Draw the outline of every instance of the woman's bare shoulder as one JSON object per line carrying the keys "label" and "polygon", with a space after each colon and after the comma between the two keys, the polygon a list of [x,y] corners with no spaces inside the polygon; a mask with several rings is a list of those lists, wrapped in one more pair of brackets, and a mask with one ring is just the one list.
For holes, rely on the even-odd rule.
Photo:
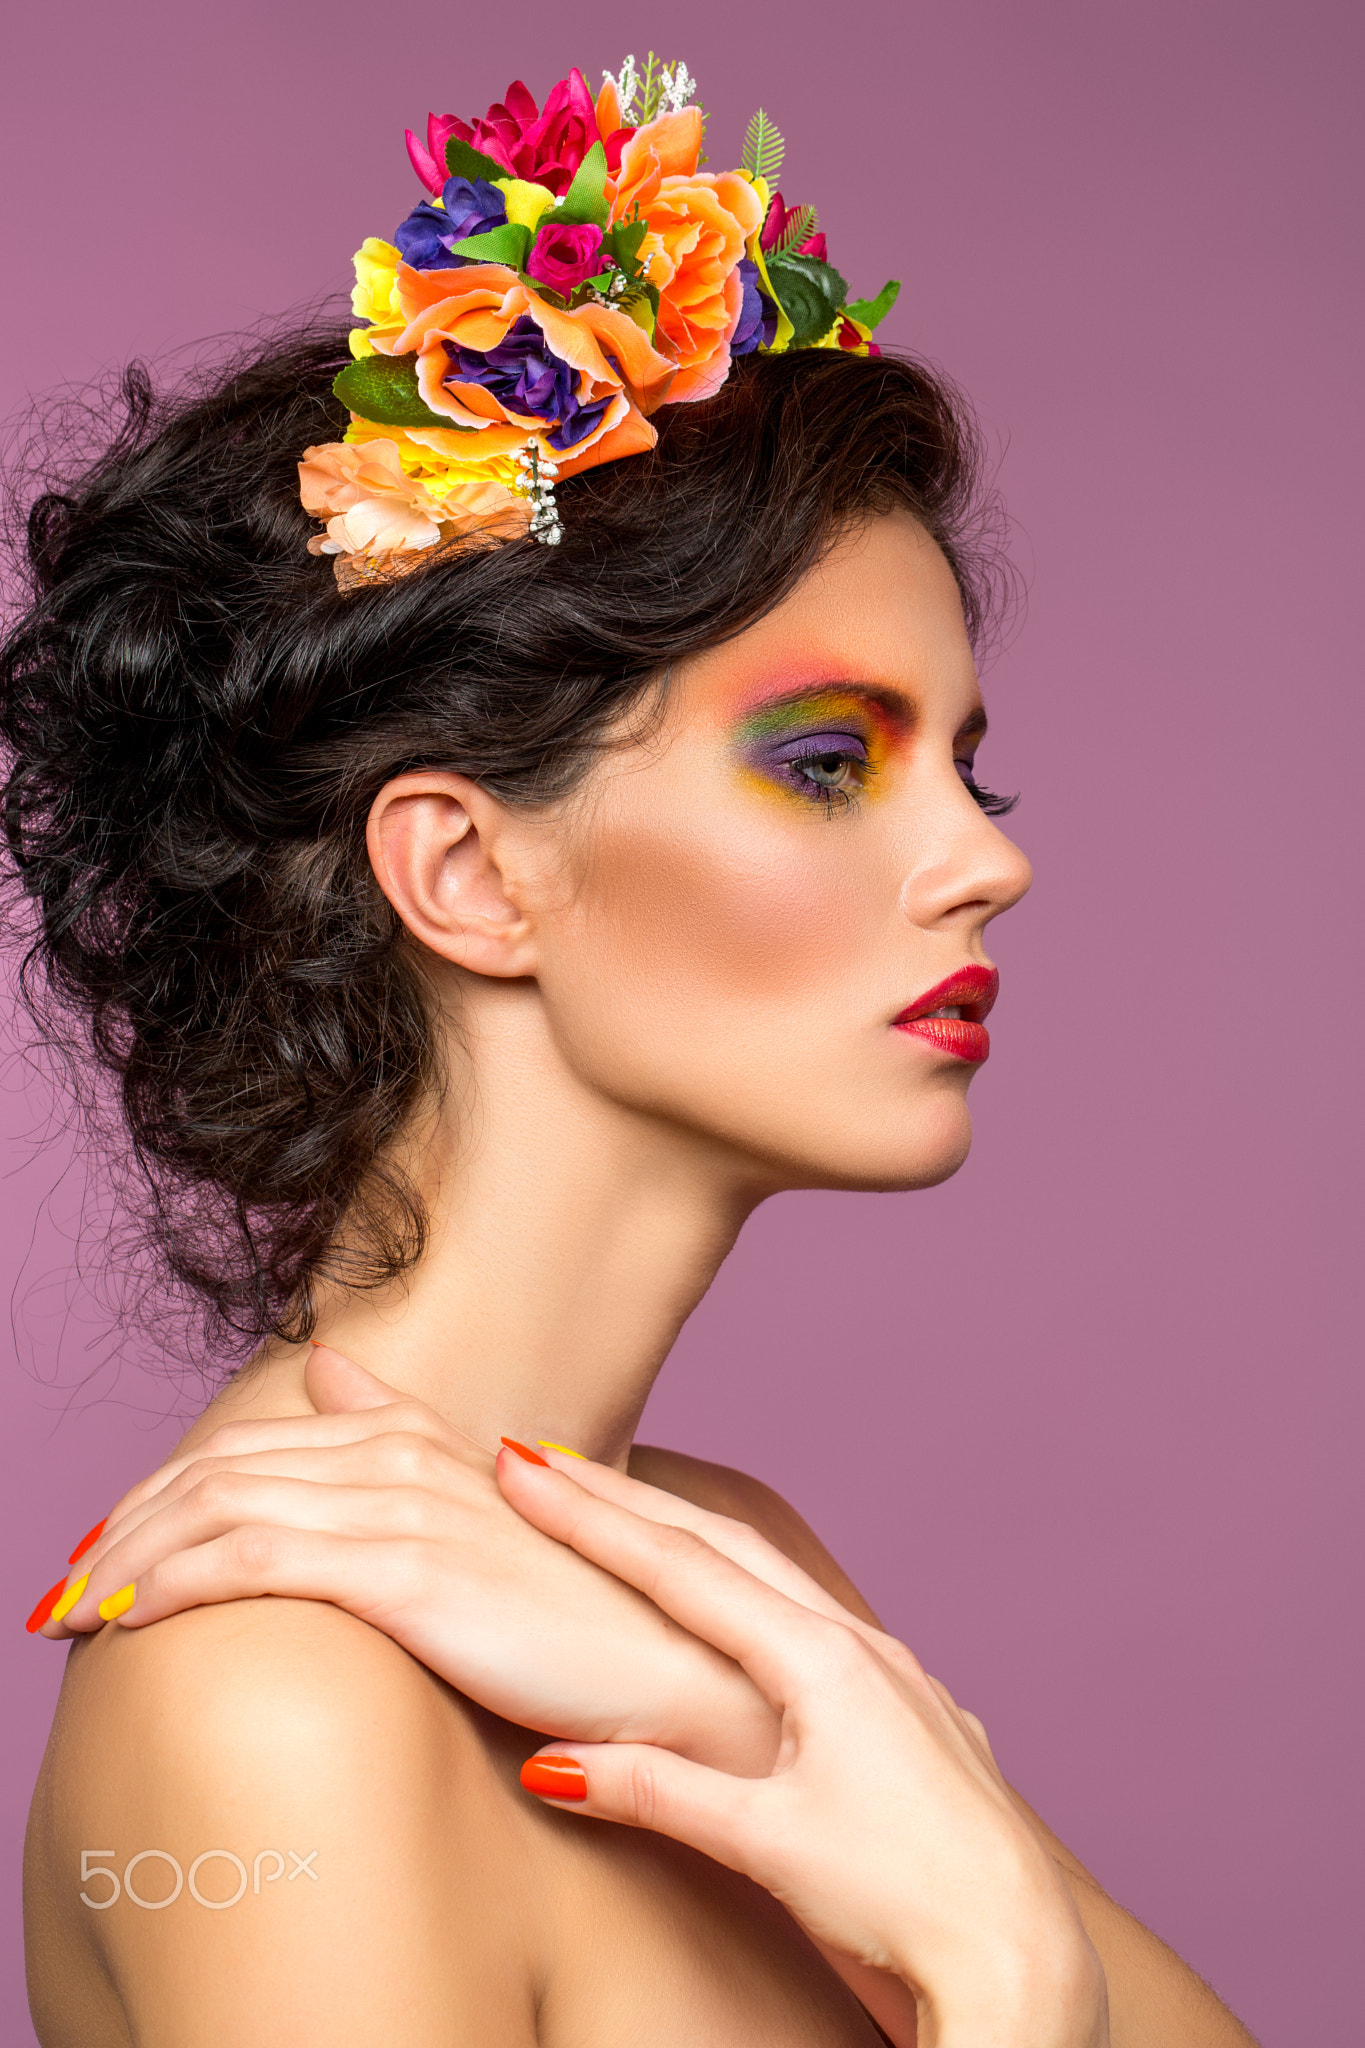
{"label": "woman's bare shoulder", "polygon": [[705,1509],[749,1523],[852,1612],[876,1625],[877,1621],[873,1610],[804,1518],[773,1488],[742,1471],[674,1451],[636,1444],[630,1453],[630,1474]]}
{"label": "woman's bare shoulder", "polygon": [[[112,1625],[74,1644],[31,1818],[26,1875],[36,1959],[76,1948],[118,1996],[132,2040],[168,2048],[260,2038],[260,2017],[270,2014],[271,2038],[318,2046],[393,2041],[428,2043],[467,2038],[512,2043],[535,2040],[529,1966],[519,1951],[521,1890],[504,1776],[472,1716],[434,1676],[376,1629],[325,1603],[269,1598],[190,1610],[136,1631]],[[49,2015],[43,2042],[104,2048],[105,2037],[64,2007],[61,1981],[38,1982],[35,2009]]]}

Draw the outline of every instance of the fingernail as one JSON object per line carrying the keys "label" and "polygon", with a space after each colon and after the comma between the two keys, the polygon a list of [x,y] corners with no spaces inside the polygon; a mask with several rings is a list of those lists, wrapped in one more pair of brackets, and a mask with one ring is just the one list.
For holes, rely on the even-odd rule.
{"label": "fingernail", "polygon": [[539,1796],[579,1802],[587,1797],[587,1777],[578,1762],[565,1756],[544,1755],[530,1758],[521,1768],[520,1781],[525,1789]]}
{"label": "fingernail", "polygon": [[568,1446],[548,1440],[536,1440],[541,1448],[552,1449],[575,1458],[586,1461],[583,1454]]}
{"label": "fingernail", "polygon": [[28,1632],[34,1633],[41,1629],[45,1622],[50,1618],[56,1602],[65,1584],[64,1579],[50,1588],[42,1597],[27,1620],[25,1625]]}
{"label": "fingernail", "polygon": [[546,1460],[533,1450],[516,1440],[504,1435],[500,1439],[502,1445],[515,1453],[530,1464],[550,1469]]}
{"label": "fingernail", "polygon": [[50,1618],[60,1622],[79,1600],[88,1582],[88,1572],[70,1583],[52,1609]]}
{"label": "fingernail", "polygon": [[100,1520],[80,1541],[69,1557],[68,1564],[74,1564],[97,1541],[106,1526],[107,1517]]}
{"label": "fingernail", "polygon": [[135,1595],[135,1584],[129,1584],[101,1602],[97,1611],[103,1621],[112,1621],[128,1611],[134,1603]]}

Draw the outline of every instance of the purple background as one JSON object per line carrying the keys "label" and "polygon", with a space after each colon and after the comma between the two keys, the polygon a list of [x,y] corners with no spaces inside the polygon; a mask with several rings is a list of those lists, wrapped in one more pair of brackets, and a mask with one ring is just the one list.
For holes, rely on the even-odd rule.
{"label": "purple background", "polygon": [[[1357,1017],[1357,829],[1347,818],[1359,756],[1357,473],[1360,299],[1348,209],[1358,195],[1359,10],[1325,4],[889,4],[749,10],[705,0],[675,30],[707,105],[716,166],[736,160],[745,120],[761,100],[788,135],[787,199],[813,198],[855,292],[906,280],[887,333],[945,364],[974,396],[996,451],[1032,596],[1026,628],[986,678],[994,726],[986,779],[1026,793],[1013,827],[1037,863],[1036,891],[994,934],[1004,981],[972,1160],[952,1184],[921,1197],[786,1197],[758,1215],[685,1335],[648,1416],[646,1435],[757,1470],[803,1507],[894,1627],[986,1722],[1008,1771],[1107,1885],[1192,1960],[1266,2042],[1358,2040],[1359,1698],[1357,1311],[1344,1286],[1358,1173],[1340,1016]],[[389,233],[415,196],[401,137],[428,109],[478,112],[520,71],[540,93],[574,61],[613,66],[650,31],[637,8],[525,6],[456,18],[341,1],[93,6],[22,9],[7,27],[1,123],[5,300],[1,402],[300,303],[341,285],[362,234]],[[25,1146],[43,1104],[15,1070],[0,1101],[9,1171],[0,1184],[0,1292],[17,1303],[4,1450],[12,1615],[3,1707],[6,1886],[62,1660],[17,1628],[75,1539],[172,1438],[166,1383],[102,1358],[99,1301],[67,1272],[81,1192],[61,1145]],[[17,1912],[6,1909],[2,2035],[28,2041],[18,1971]]]}

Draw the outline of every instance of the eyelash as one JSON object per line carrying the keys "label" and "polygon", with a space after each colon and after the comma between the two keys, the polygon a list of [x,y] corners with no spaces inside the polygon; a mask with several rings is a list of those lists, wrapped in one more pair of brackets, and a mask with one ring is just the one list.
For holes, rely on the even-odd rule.
{"label": "eyelash", "polygon": [[[822,803],[831,815],[836,806],[843,811],[856,803],[868,779],[876,772],[872,764],[859,756],[833,749],[792,758],[786,765],[790,771],[801,771],[807,764],[837,760],[848,763],[859,770],[863,779],[860,787],[853,789],[837,789],[815,782],[813,777],[802,775],[803,792],[809,800]],[[1002,816],[1011,812],[1019,801],[1019,793],[1007,796],[995,792],[978,783],[968,771],[960,776],[971,798],[987,816]]]}
{"label": "eyelash", "polygon": [[[793,784],[807,800],[822,804],[830,816],[835,809],[846,810],[856,803],[876,769],[863,752],[847,748],[821,746],[788,758],[782,765]],[[955,764],[961,780],[973,800],[986,815],[997,816],[1008,814],[1018,803],[1020,795],[1003,796],[978,783],[973,775],[971,762],[959,759]],[[831,772],[827,764],[838,762],[855,769],[860,780],[854,788],[835,788],[802,771],[817,764],[825,765],[825,773]]]}
{"label": "eyelash", "polygon": [[[968,792],[983,812],[992,816],[1005,815],[1012,811],[1021,799],[1018,792],[1010,796],[1002,796],[977,783],[966,764],[959,762],[959,773]],[[967,773],[960,773],[967,766]]]}

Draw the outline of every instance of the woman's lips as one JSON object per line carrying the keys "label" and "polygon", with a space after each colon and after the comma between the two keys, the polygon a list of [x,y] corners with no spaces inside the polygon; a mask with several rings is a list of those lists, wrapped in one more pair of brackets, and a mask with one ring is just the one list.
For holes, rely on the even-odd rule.
{"label": "woman's lips", "polygon": [[972,965],[958,971],[928,991],[893,1020],[893,1027],[921,1038],[941,1052],[977,1065],[988,1058],[990,1041],[983,1021],[998,995],[999,975],[995,969]]}

